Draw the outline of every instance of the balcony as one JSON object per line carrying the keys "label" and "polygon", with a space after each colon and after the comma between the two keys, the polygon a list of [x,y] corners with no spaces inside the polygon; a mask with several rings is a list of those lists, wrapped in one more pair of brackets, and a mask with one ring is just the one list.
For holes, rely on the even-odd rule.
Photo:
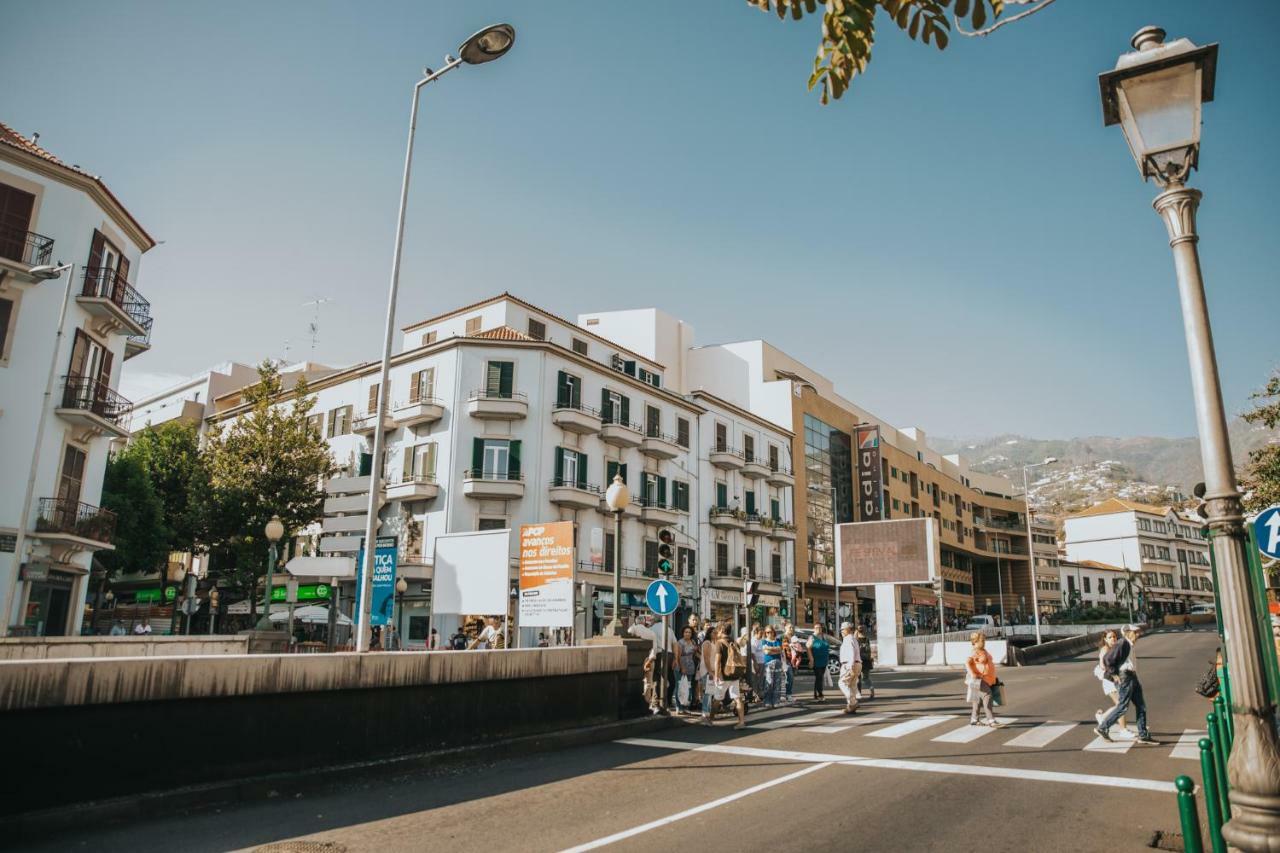
{"label": "balcony", "polygon": [[50,264],[52,256],[53,239],[35,233],[9,226],[0,225],[0,268],[13,273],[18,277],[31,281],[37,280],[28,275],[31,267]]}
{"label": "balcony", "polygon": [[144,319],[150,317],[150,304],[117,271],[106,268],[89,267],[84,270],[83,287],[76,301],[88,313],[99,319],[98,330],[103,333],[121,332],[127,335],[141,335],[148,331],[143,324]]}
{"label": "balcony", "polygon": [[634,448],[640,446],[642,439],[642,431],[639,425],[618,420],[612,420],[606,417],[602,419],[602,423],[600,431],[600,437],[602,442],[621,448]]}
{"label": "balcony", "polygon": [[108,510],[82,502],[55,498],[40,498],[35,532],[45,539],[68,537],[104,546],[111,546],[116,524],[116,514]]}
{"label": "balcony", "polygon": [[713,467],[728,471],[739,471],[745,466],[745,460],[740,452],[736,450],[723,445],[719,445],[709,453],[708,460]]}
{"label": "balcony", "polygon": [[561,402],[552,411],[552,418],[553,424],[568,432],[585,435],[599,433],[602,427],[602,419],[598,410],[587,406],[570,404]]}
{"label": "balcony", "polygon": [[793,473],[789,470],[781,468],[770,468],[766,478],[767,482],[771,485],[779,487],[794,487],[795,483],[795,479]]}
{"label": "balcony", "polygon": [[646,523],[661,526],[673,526],[679,521],[680,517],[679,511],[665,503],[654,499],[642,497],[639,502],[642,520]]}
{"label": "balcony", "polygon": [[769,538],[778,541],[793,541],[797,538],[795,524],[774,519],[771,526],[766,525],[766,531]]}
{"label": "balcony", "polygon": [[525,486],[522,476],[518,473],[498,472],[486,472],[472,469],[464,472],[463,491],[466,496],[479,499],[491,499],[502,500],[519,499],[524,496]]}
{"label": "balcony", "polygon": [[393,411],[394,422],[399,426],[407,427],[436,422],[442,419],[444,412],[443,402],[433,397],[425,397],[405,403],[397,403]]}
{"label": "balcony", "polygon": [[743,530],[745,525],[745,513],[732,507],[712,507],[709,512],[709,521],[712,526],[724,530]]}
{"label": "balcony", "polygon": [[439,488],[434,475],[426,474],[417,475],[402,475],[400,481],[396,483],[388,483],[386,487],[386,493],[388,500],[398,500],[407,502],[432,500],[438,496]]}
{"label": "balcony", "polygon": [[554,478],[549,488],[548,498],[554,505],[574,509],[593,509],[601,504],[601,495],[599,487],[582,482]]}
{"label": "balcony", "polygon": [[468,413],[473,417],[492,420],[514,420],[526,418],[528,413],[527,395],[521,392],[504,392],[486,389],[477,389],[470,392],[468,399]]}
{"label": "balcony", "polygon": [[63,376],[63,395],[55,411],[57,415],[75,426],[81,437],[88,438],[104,435],[125,438],[130,434],[124,423],[133,405],[102,381],[73,374]]}
{"label": "balcony", "polygon": [[655,431],[650,431],[642,439],[640,445],[640,452],[657,459],[669,460],[677,457],[681,451],[675,437]]}
{"label": "balcony", "polygon": [[[368,413],[353,420],[352,432],[362,435],[372,435],[379,420],[377,413]],[[395,421],[390,414],[384,414],[381,419],[382,425],[382,430],[385,432],[394,429],[396,425]]]}
{"label": "balcony", "polygon": [[755,513],[749,513],[745,516],[744,523],[745,532],[755,534],[763,534],[765,530],[766,519],[760,515]]}
{"label": "balcony", "polygon": [[153,322],[153,317],[147,316],[142,321],[144,332],[137,334],[131,334],[126,340],[124,355],[125,361],[150,349],[150,339]]}
{"label": "balcony", "polygon": [[974,515],[974,525],[984,528],[1025,532],[1025,526],[1016,520],[997,518],[990,518]]}
{"label": "balcony", "polygon": [[742,469],[742,474],[744,478],[755,480],[765,479],[769,475],[770,471],[766,460],[756,457],[752,457],[744,455],[744,459],[745,463]]}

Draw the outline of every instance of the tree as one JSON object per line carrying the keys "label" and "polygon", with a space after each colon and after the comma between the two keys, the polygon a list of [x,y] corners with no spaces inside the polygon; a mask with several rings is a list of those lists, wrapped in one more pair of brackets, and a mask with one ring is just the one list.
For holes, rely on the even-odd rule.
{"label": "tree", "polygon": [[[1258,511],[1280,502],[1280,436],[1275,436],[1269,443],[1251,452],[1242,480],[1249,495],[1246,504],[1249,510]],[[1256,407],[1242,416],[1250,424],[1261,425],[1269,430],[1275,430],[1280,424],[1280,369],[1276,369],[1264,388],[1251,395]]]}
{"label": "tree", "polygon": [[[840,98],[850,86],[855,75],[864,72],[870,62],[878,14],[883,11],[891,22],[911,38],[944,50],[948,45],[953,22],[957,33],[967,36],[985,36],[1005,25],[1029,16],[1051,5],[1056,0],[824,0],[823,7],[822,36],[808,83],[809,90],[822,83],[821,104]],[[766,11],[775,11],[779,18],[799,20],[806,14],[815,15],[819,6],[818,0],[747,0],[748,4]],[[1028,8],[1003,20],[998,20],[1007,5],[1024,5]],[[965,30],[960,22],[967,17],[974,30]]]}
{"label": "tree", "polygon": [[162,505],[142,464],[136,459],[121,454],[109,458],[105,470],[101,501],[103,506],[116,514],[116,524],[113,542],[115,550],[99,552],[96,558],[112,575],[125,571],[150,572],[161,566],[169,552],[169,531],[165,526]]}
{"label": "tree", "polygon": [[[305,380],[300,379],[294,389],[286,394],[278,369],[268,361],[259,367],[259,383],[246,389],[242,399],[249,409],[224,426],[211,431],[202,455],[210,486],[202,510],[208,545],[214,553],[216,570],[245,595],[253,593],[258,575],[265,572],[267,546],[263,529],[274,514],[281,518],[287,535],[321,519],[324,496],[321,485],[336,470],[327,443],[308,421],[315,398],[308,396]],[[292,404],[282,402],[292,396]]]}
{"label": "tree", "polygon": [[200,503],[208,489],[208,476],[200,454],[198,433],[195,425],[178,421],[170,421],[157,426],[149,425],[132,436],[127,447],[120,453],[120,457],[136,461],[144,470],[162,507],[164,525],[168,531],[167,546],[170,551],[195,551],[199,549],[201,537]]}

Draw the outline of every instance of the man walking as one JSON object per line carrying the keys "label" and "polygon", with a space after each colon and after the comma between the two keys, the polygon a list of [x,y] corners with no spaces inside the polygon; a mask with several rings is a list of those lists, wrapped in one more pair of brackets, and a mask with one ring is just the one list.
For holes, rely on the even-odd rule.
{"label": "man walking", "polygon": [[852,623],[844,622],[841,626],[842,641],[840,651],[840,666],[839,687],[846,700],[845,714],[855,714],[859,704],[858,682],[862,666],[861,657]]}
{"label": "man walking", "polygon": [[1142,688],[1136,670],[1135,646],[1139,629],[1134,625],[1127,625],[1124,629],[1124,638],[1116,643],[1102,658],[1105,676],[1118,685],[1118,700],[1111,712],[1105,716],[1094,730],[1102,739],[1110,742],[1109,728],[1124,715],[1132,702],[1136,711],[1138,736],[1134,742],[1144,745],[1158,745],[1157,741],[1151,738],[1148,730],[1146,706]]}

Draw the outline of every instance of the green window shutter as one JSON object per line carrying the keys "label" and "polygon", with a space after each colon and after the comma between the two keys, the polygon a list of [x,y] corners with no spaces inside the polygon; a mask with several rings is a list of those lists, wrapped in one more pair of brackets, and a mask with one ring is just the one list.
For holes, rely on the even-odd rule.
{"label": "green window shutter", "polygon": [[570,383],[571,399],[570,401],[573,408],[580,409],[582,404],[581,398],[582,384],[581,379],[576,379]]}
{"label": "green window shutter", "polygon": [[725,507],[728,505],[727,496],[727,484],[723,483],[716,483],[716,505],[719,507]]}
{"label": "green window shutter", "polygon": [[556,407],[561,408],[571,405],[571,400],[570,385],[568,375],[563,371],[558,371],[557,376],[557,396]]}
{"label": "green window shutter", "polygon": [[585,488],[587,484],[587,474],[588,458],[586,454],[578,453],[577,484],[579,488]]}
{"label": "green window shutter", "polygon": [[629,400],[626,396],[622,396],[621,399],[620,413],[619,417],[621,422],[625,424],[630,424]]}
{"label": "green window shutter", "polygon": [[513,440],[509,442],[509,466],[508,473],[510,479],[518,479],[520,475],[520,450],[521,442],[518,440]]}
{"label": "green window shutter", "polygon": [[[781,520],[780,507],[780,502],[776,499],[771,499],[771,517],[776,521]],[[894,504],[898,503],[895,500]]]}
{"label": "green window shutter", "polygon": [[756,507],[755,500],[755,495],[754,491],[748,491],[745,493],[746,501],[746,512],[749,514],[755,514]]}
{"label": "green window shutter", "polygon": [[554,484],[560,484],[563,478],[564,456],[565,450],[561,447],[556,447],[554,455]]}
{"label": "green window shutter", "polygon": [[505,398],[510,398],[513,393],[513,378],[514,364],[511,362],[502,362],[500,365],[500,395]]}
{"label": "green window shutter", "polygon": [[625,485],[628,481],[628,465],[624,463],[619,465],[619,472],[621,475]]}
{"label": "green window shutter", "polygon": [[612,423],[615,419],[612,411],[610,394],[607,389],[602,389],[601,404],[601,412],[602,420],[606,423]]}
{"label": "green window shutter", "polygon": [[368,454],[362,453],[360,457],[359,466],[359,471],[358,476],[371,476],[372,460],[372,455]]}
{"label": "green window shutter", "polygon": [[476,437],[473,441],[473,448],[471,470],[477,473],[483,468],[483,458],[484,444],[483,440]]}
{"label": "green window shutter", "polygon": [[612,482],[617,470],[618,463],[610,460],[606,460],[606,478],[605,487],[607,488]]}
{"label": "green window shutter", "polygon": [[657,500],[660,505],[667,505],[667,481],[665,477],[658,476],[657,481]]}

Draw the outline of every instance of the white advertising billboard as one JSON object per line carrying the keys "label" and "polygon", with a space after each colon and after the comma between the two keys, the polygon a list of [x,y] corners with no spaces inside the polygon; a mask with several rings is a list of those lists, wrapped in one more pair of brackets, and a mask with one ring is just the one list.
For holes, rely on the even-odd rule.
{"label": "white advertising billboard", "polygon": [[503,614],[507,612],[509,589],[510,529],[441,535],[436,538],[433,563],[432,612],[442,614]]}

